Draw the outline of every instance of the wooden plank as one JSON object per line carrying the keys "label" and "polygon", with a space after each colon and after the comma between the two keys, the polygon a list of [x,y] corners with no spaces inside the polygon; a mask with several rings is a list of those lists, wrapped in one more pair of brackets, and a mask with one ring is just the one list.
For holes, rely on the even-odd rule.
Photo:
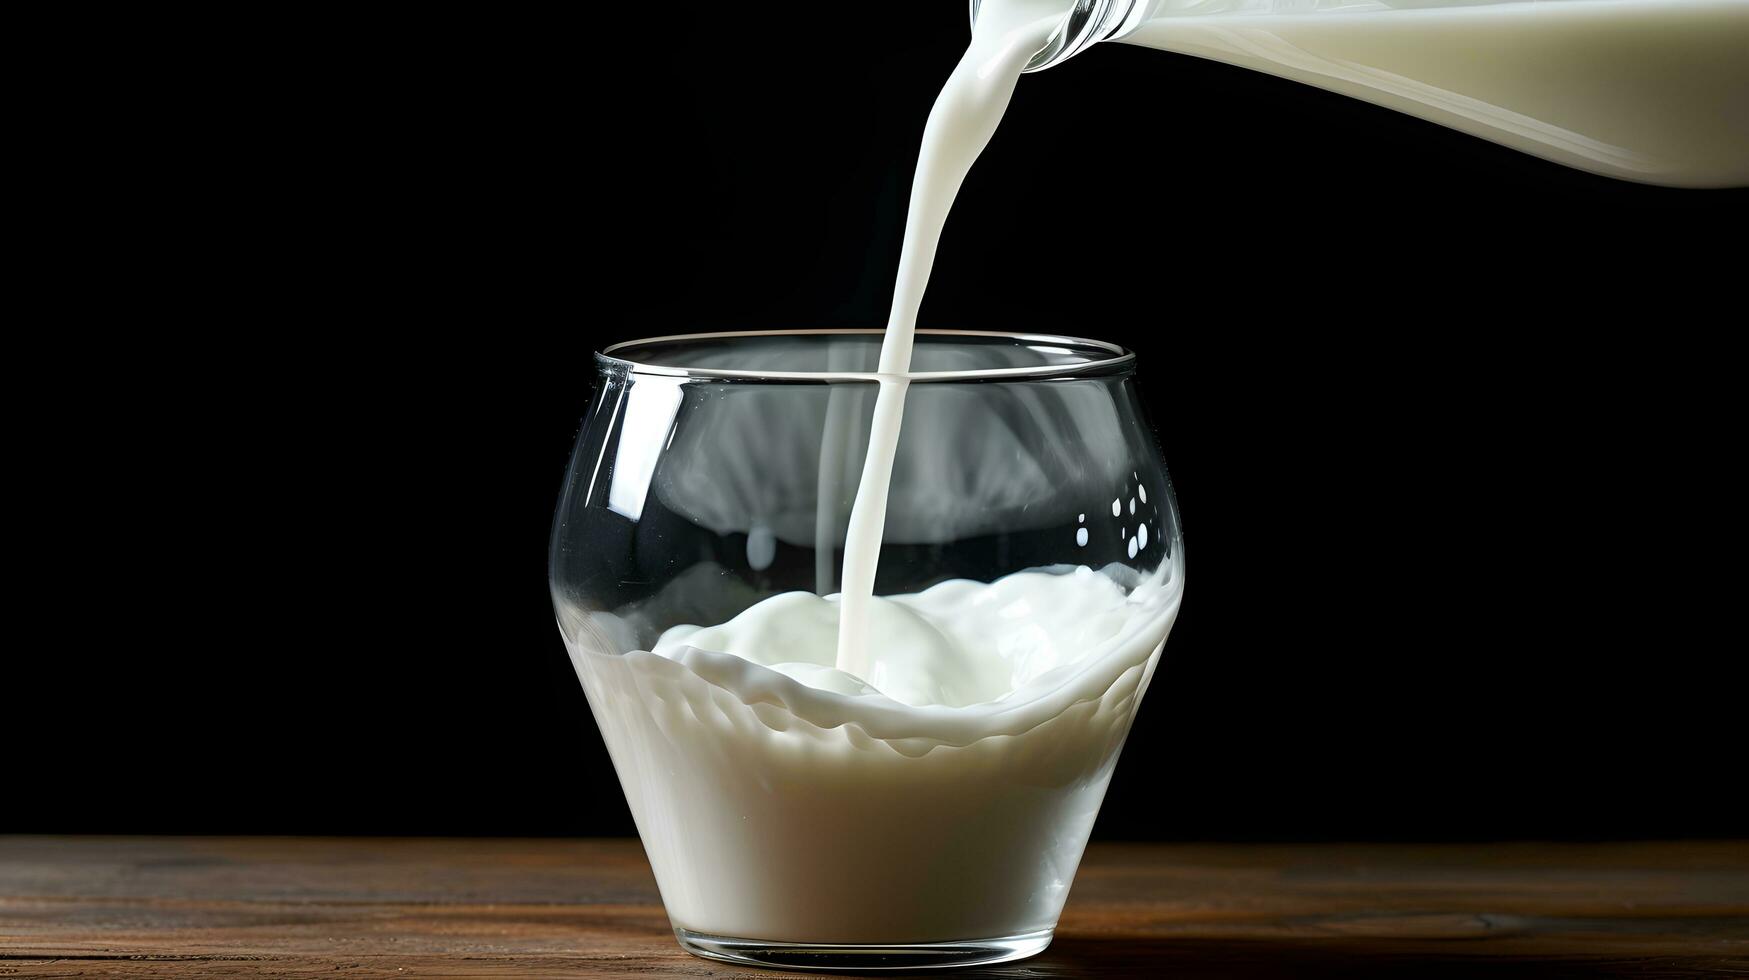
{"label": "wooden plank", "polygon": [[[739,969],[690,957],[675,946],[646,863],[635,841],[0,837],[0,977],[335,977],[774,977],[806,975]],[[1737,842],[1443,845],[1095,845],[1088,853],[1053,947],[1042,956],[1003,967],[957,972],[960,977],[1155,977],[1454,976],[1485,969],[1511,974],[1682,977],[1749,974],[1749,845]]]}

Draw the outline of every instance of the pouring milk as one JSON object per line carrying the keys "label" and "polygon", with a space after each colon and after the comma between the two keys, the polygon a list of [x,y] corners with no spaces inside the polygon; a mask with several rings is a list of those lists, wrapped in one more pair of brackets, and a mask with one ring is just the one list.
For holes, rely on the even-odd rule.
{"label": "pouring milk", "polygon": [[873,596],[889,483],[902,426],[916,318],[945,218],[961,182],[995,130],[1021,73],[1054,64],[1095,40],[1112,38],[1230,61],[1377,102],[1587,170],[1638,180],[1701,186],[1749,181],[1749,4],[1741,0],[1562,0],[1444,5],[1425,0],[1158,0],[1085,0],[1068,16],[1066,0],[989,0],[977,5],[973,40],[939,95],[925,128],[879,375],[870,439],[846,536],[840,596],[788,593],[759,601],[725,624],[673,626],[648,650],[606,657],[577,644],[571,648],[675,926],[684,934],[818,944],[907,944],[989,937],[1050,936],[1122,744],[1181,602],[1184,573],[1179,550],[1145,576],[1125,567],[1026,570],[989,583],[949,581],[914,595]]}

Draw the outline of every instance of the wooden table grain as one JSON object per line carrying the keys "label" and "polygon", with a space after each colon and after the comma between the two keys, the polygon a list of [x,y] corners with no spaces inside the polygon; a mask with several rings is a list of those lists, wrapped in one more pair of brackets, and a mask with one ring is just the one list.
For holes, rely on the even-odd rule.
{"label": "wooden table grain", "polygon": [[[809,974],[740,968],[693,958],[676,946],[638,842],[613,840],[0,837],[0,977],[783,977]],[[1425,976],[1489,975],[1683,977],[1749,974],[1749,843],[1685,843],[1402,845],[1096,845],[1088,852],[1052,947],[1040,957],[998,967],[955,971],[964,978]]]}

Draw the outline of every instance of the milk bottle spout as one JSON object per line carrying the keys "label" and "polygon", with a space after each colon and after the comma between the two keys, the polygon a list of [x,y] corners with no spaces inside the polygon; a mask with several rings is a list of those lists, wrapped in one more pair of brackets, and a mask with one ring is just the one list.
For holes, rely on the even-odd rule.
{"label": "milk bottle spout", "polygon": [[983,8],[1000,6],[1004,12],[1024,10],[1029,17],[1061,13],[1062,23],[1043,48],[1031,60],[1024,71],[1033,72],[1057,65],[1099,41],[1117,39],[1132,30],[1150,15],[1161,0],[989,0],[970,0],[971,21],[975,28]]}
{"label": "milk bottle spout", "polygon": [[[1669,186],[1726,187],[1749,185],[1749,3],[1744,0],[970,0],[971,18],[1061,19],[1024,70],[1052,68],[1100,41],[1123,41],[1253,69],[1378,104],[1574,168],[1622,179]],[[1137,103],[1137,115],[1171,109]]]}

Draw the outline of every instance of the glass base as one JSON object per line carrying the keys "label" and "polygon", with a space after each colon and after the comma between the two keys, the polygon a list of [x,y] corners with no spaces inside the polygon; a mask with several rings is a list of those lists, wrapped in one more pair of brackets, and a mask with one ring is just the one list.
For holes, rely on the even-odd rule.
{"label": "glass base", "polygon": [[930,943],[879,945],[789,943],[708,935],[676,927],[675,934],[683,949],[699,957],[735,963],[795,969],[842,971],[914,970],[996,964],[1040,954],[1052,940],[1054,929],[1000,938]]}

